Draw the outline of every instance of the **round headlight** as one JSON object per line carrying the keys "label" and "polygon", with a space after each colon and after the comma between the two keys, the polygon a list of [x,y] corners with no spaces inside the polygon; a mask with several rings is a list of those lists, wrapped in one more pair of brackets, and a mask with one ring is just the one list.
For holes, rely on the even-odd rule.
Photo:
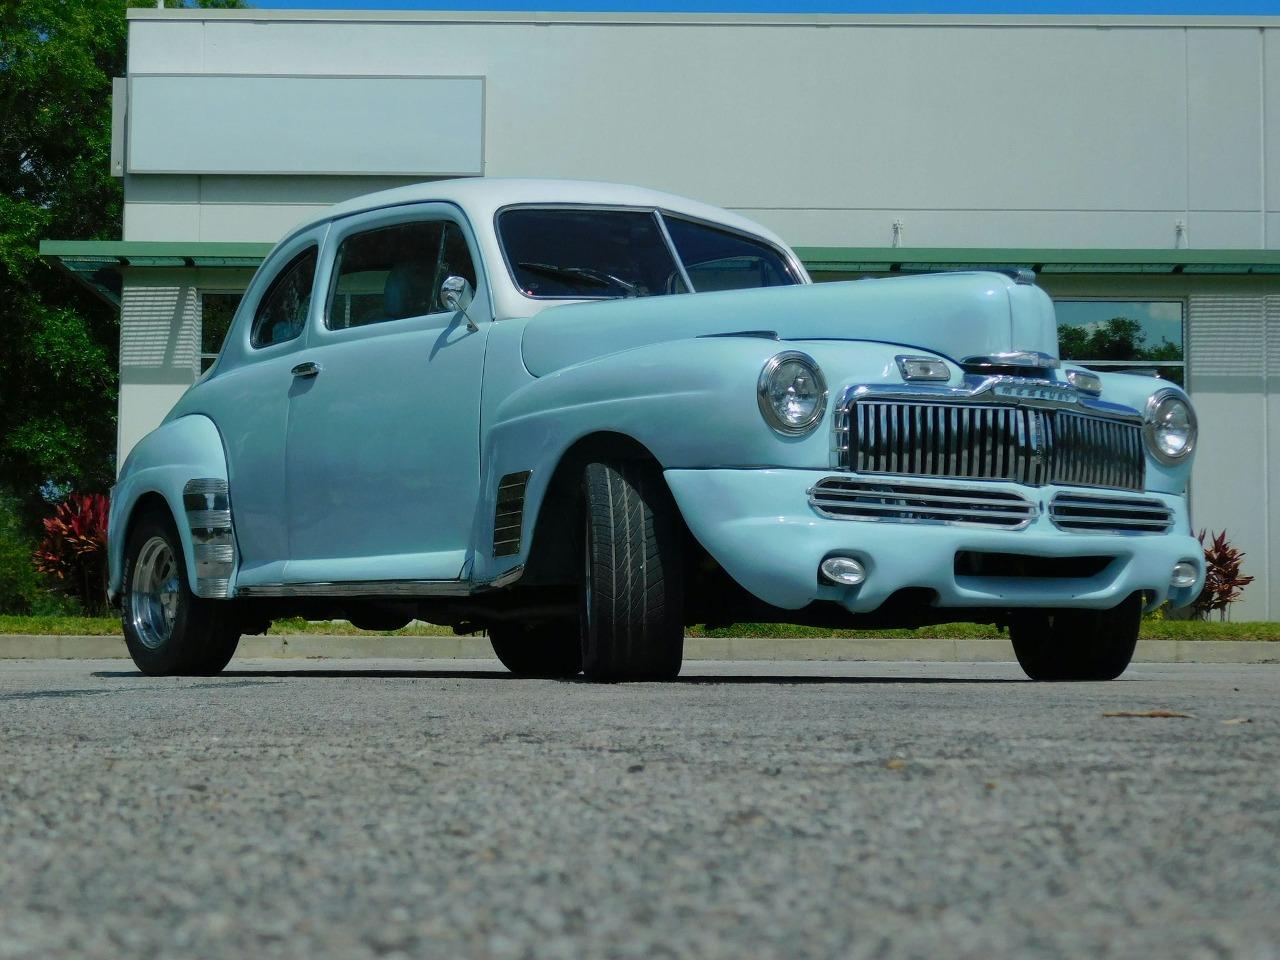
{"label": "round headlight", "polygon": [[808,432],[821,418],[825,410],[827,393],[825,381],[815,361],[804,353],[790,351],[776,355],[767,362],[758,380],[758,402],[763,417],[772,428],[785,434],[796,435]]}
{"label": "round headlight", "polygon": [[1195,415],[1189,403],[1178,393],[1172,390],[1162,390],[1151,396],[1146,407],[1144,433],[1148,447],[1158,461],[1171,465],[1180,462],[1194,450],[1197,434],[1197,424]]}

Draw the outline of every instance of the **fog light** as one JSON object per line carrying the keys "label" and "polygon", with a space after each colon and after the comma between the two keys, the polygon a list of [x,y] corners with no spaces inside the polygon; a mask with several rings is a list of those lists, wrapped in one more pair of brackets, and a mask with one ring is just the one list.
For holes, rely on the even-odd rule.
{"label": "fog light", "polygon": [[1176,588],[1185,588],[1193,586],[1198,578],[1198,573],[1193,564],[1186,562],[1178,562],[1172,569],[1170,585]]}
{"label": "fog light", "polygon": [[841,585],[854,586],[861,584],[866,579],[866,572],[864,567],[859,561],[846,557],[830,557],[823,561],[819,567],[824,576],[833,582]]}

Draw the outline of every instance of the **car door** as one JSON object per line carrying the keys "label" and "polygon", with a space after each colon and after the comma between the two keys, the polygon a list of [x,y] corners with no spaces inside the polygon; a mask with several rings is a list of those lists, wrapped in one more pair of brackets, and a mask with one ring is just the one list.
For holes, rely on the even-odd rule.
{"label": "car door", "polygon": [[[326,290],[324,307],[315,313],[306,349],[297,358],[305,370],[294,382],[289,411],[286,464],[290,557],[286,582],[452,580],[463,577],[479,493],[479,410],[489,302],[470,230],[461,214],[449,204],[421,204],[366,214],[335,223],[327,239],[317,288]],[[462,276],[473,293],[468,314],[444,308],[440,288],[448,276]]]}
{"label": "car door", "polygon": [[229,487],[240,559],[239,586],[279,582],[289,553],[286,518],[285,445],[291,391],[295,380],[290,371],[305,343],[303,334],[312,305],[316,269],[325,226],[295,237],[275,252],[248,288],[215,374],[200,387],[204,413],[215,421],[223,441],[228,465]]}

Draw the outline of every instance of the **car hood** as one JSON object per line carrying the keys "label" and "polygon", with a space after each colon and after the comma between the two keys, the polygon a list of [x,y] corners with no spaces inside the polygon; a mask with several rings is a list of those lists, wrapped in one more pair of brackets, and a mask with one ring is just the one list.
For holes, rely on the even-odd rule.
{"label": "car hood", "polygon": [[1058,356],[1057,333],[1052,302],[1041,289],[996,273],[953,273],[723,292],[566,304],[545,309],[527,322],[522,344],[524,363],[532,374],[539,377],[587,360],[659,342],[738,334],[773,335],[780,340],[860,340],[882,342],[939,354],[954,360],[1026,350]]}

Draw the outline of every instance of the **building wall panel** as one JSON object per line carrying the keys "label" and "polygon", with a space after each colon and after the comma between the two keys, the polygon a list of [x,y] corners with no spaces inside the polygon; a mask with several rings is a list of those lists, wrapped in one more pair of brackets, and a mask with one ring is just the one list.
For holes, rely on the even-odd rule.
{"label": "building wall panel", "polygon": [[[1186,30],[1187,45],[1188,151],[1189,188],[1187,206],[1196,211],[1258,211],[1262,209],[1261,186],[1262,103],[1261,74],[1262,39],[1258,30]],[[1209,245],[1197,237],[1192,244]]]}
{"label": "building wall panel", "polygon": [[135,270],[126,278],[121,297],[120,350],[120,384],[118,414],[117,469],[134,445],[160,422],[193,381],[199,347],[199,322],[197,288],[189,272]]}
{"label": "building wall panel", "polygon": [[1260,249],[1264,244],[1262,216],[1257,212],[1230,212],[1193,210],[1186,218],[1186,231],[1178,245],[1202,249]]}
{"label": "building wall panel", "polygon": [[[490,174],[603,177],[674,189],[730,206],[993,210],[1174,211],[1186,205],[1186,53],[1181,29],[1099,30],[1087,27],[737,26],[696,24],[274,23],[210,20],[192,61],[223,73],[483,74],[488,78],[487,156]],[[150,47],[162,37],[134,22],[132,70],[152,70]]]}
{"label": "building wall panel", "polygon": [[1257,620],[1280,616],[1280,594],[1276,590],[1270,546],[1276,529],[1269,495],[1273,477],[1280,476],[1280,443],[1275,434],[1274,395],[1268,396],[1266,373],[1269,361],[1269,338],[1280,348],[1280,337],[1269,332],[1280,324],[1280,298],[1260,296],[1194,295],[1189,299],[1188,340],[1190,383],[1200,424],[1200,439],[1192,485],[1192,518],[1197,530],[1227,531],[1233,543],[1248,554],[1245,572],[1258,578],[1230,612],[1236,620]]}
{"label": "building wall panel", "polygon": [[138,74],[130,74],[127,167],[129,173],[290,174],[478,175],[483,172],[484,83],[481,78],[402,76],[279,76],[204,74]]}

